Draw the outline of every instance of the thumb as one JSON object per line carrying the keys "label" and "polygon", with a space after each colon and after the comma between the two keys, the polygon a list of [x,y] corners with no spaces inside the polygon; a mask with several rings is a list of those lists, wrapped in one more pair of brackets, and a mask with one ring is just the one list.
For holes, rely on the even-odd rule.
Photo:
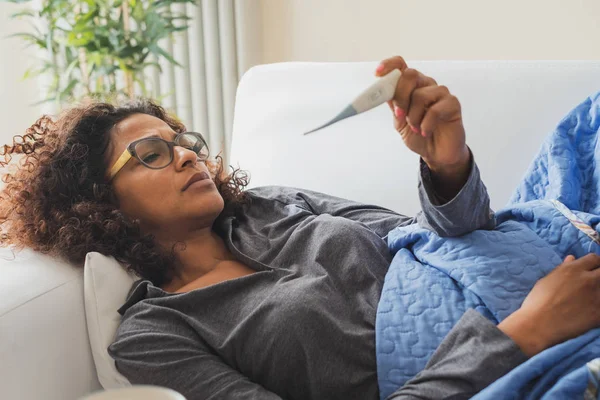
{"label": "thumb", "polygon": [[578,260],[572,255],[568,255],[561,264],[557,266],[557,269],[562,268],[570,268],[572,262]]}

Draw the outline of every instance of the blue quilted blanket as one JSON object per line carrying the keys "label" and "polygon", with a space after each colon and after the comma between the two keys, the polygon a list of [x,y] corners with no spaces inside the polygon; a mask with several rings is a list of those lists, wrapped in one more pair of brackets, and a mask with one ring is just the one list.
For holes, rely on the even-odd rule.
{"label": "blue quilted blanket", "polygon": [[[600,93],[588,98],[568,114],[546,140],[507,207],[496,214],[498,226],[494,231],[476,231],[458,238],[442,238],[415,225],[393,229],[388,236],[388,245],[394,257],[386,277],[377,313],[376,328],[376,345],[380,393],[383,400],[424,368],[428,360],[445,336],[468,308],[473,308],[497,324],[518,308],[537,280],[546,275],[570,253],[578,258],[590,252],[600,253],[600,247],[568,220],[549,200],[559,200],[585,222],[596,230],[600,217],[600,168],[595,168],[600,156],[598,136],[600,127]],[[478,399],[540,398],[549,399],[582,398],[586,389],[595,399],[600,362],[600,335],[600,330],[595,330],[542,352],[497,381],[478,395]]]}

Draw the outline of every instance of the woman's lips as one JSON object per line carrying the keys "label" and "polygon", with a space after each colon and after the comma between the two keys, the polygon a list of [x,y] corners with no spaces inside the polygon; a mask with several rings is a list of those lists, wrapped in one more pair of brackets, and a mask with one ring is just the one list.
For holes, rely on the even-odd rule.
{"label": "woman's lips", "polygon": [[210,182],[210,178],[209,175],[205,172],[201,172],[193,175],[184,186],[181,191],[186,191],[190,186],[197,183],[197,182],[201,182],[205,180],[209,180]]}

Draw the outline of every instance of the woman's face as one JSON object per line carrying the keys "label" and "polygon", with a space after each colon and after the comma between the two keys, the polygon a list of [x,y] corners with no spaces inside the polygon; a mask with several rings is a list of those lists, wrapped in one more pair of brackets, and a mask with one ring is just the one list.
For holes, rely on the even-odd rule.
{"label": "woman's face", "polygon": [[[213,178],[204,162],[198,160],[195,152],[175,145],[173,160],[167,167],[160,169],[149,169],[133,157],[128,161],[111,182],[119,202],[119,209],[131,218],[139,219],[143,233],[152,233],[158,237],[167,236],[176,240],[187,231],[211,226],[224,207],[224,202],[214,183]],[[108,153],[108,164],[110,169],[131,142],[145,137],[156,136],[172,142],[176,133],[166,122],[158,118],[144,114],[135,114],[118,123],[110,132],[111,137]],[[192,176],[202,172],[207,173],[210,179],[198,182],[186,188]]]}

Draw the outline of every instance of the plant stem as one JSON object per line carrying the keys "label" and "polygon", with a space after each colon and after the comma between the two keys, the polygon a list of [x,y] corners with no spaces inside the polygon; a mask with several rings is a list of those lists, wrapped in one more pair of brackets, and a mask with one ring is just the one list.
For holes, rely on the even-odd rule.
{"label": "plant stem", "polygon": [[[79,63],[80,65],[81,77],[86,97],[89,96],[90,91],[89,74],[86,53],[85,49],[83,47],[79,47],[78,52]],[[78,16],[82,13],[82,8],[80,4],[75,4],[74,11],[76,16],[75,22]]]}
{"label": "plant stem", "polygon": [[[122,9],[123,23],[125,35],[126,40],[129,41],[130,24],[129,9],[129,5],[127,0],[123,0],[122,5]],[[126,91],[130,99],[134,97],[134,88],[133,75],[131,70],[125,69],[124,72],[125,75]]]}

